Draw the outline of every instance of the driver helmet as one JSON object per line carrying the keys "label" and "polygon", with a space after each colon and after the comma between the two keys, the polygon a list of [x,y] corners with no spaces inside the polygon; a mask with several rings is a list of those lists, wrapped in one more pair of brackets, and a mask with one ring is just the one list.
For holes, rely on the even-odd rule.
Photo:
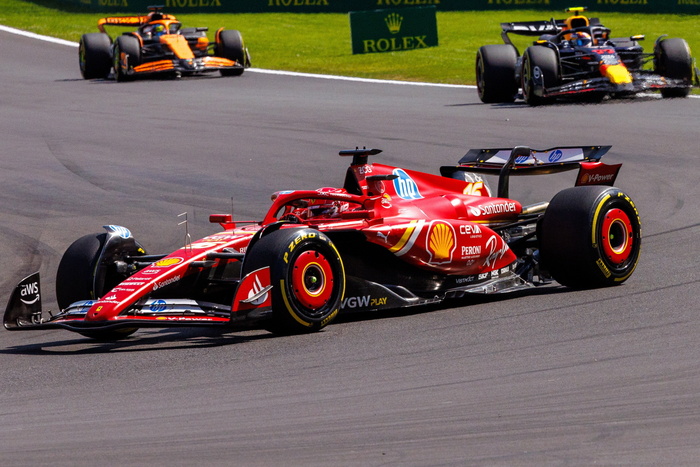
{"label": "driver helmet", "polygon": [[579,47],[586,47],[592,45],[592,40],[590,34],[583,32],[579,32],[571,35],[570,42],[572,46]]}
{"label": "driver helmet", "polygon": [[153,37],[158,37],[166,33],[166,29],[164,25],[162,24],[156,24],[153,29]]}

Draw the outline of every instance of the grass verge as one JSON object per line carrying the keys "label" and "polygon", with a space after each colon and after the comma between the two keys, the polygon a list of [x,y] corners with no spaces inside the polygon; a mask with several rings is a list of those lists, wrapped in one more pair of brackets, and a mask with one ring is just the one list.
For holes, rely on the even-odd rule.
{"label": "grass verge", "polygon": [[[348,14],[294,14],[290,13],[232,14],[189,14],[177,15],[184,26],[209,26],[210,33],[221,27],[240,30],[251,53],[254,67],[281,70],[372,78],[457,84],[475,84],[474,60],[476,51],[482,45],[500,42],[500,22],[536,20],[566,17],[563,11],[517,11],[437,12],[439,46],[420,50],[372,54],[352,55]],[[82,34],[96,31],[97,20],[106,14],[81,11],[77,8],[61,6],[57,0],[0,0],[0,24],[41,34],[77,42]],[[645,50],[651,51],[655,39],[663,34],[686,39],[693,50],[700,50],[700,30],[697,16],[612,13],[597,15],[593,10],[589,16],[600,16],[603,23],[611,29],[613,37],[622,37],[634,34],[646,34]],[[118,27],[109,31],[113,36],[122,33]]]}

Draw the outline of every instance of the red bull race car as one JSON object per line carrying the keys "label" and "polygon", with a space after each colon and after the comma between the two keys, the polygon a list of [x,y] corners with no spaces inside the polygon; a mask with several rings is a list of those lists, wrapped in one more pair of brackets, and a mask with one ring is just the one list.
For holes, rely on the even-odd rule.
{"label": "red bull race car", "polygon": [[[61,260],[56,275],[57,312],[49,313],[42,308],[42,288],[38,271],[23,279],[12,292],[3,320],[6,330],[17,331],[62,328],[105,341],[124,337],[140,328],[190,326],[221,326],[233,329],[264,328],[280,335],[316,331],[330,324],[339,313],[354,311],[380,313],[385,310],[439,303],[449,298],[460,298],[470,294],[495,294],[527,289],[555,281],[575,289],[620,285],[632,275],[640,256],[641,236],[639,213],[629,196],[613,185],[621,164],[609,165],[599,162],[610,146],[589,146],[532,150],[526,147],[470,150],[456,165],[442,167],[438,175],[370,162],[381,150],[356,149],[339,152],[351,159],[342,187],[274,192],[271,206],[260,221],[235,222],[231,214],[212,214],[209,221],[220,224],[222,230],[195,241],[189,240],[169,254],[149,254],[126,227],[108,225],[102,233],[84,235],[68,247]],[[577,169],[575,186],[560,191],[551,200],[524,205],[508,196],[510,176],[548,174]],[[486,175],[498,177],[497,193],[492,193]]]}
{"label": "red bull race car", "polygon": [[[150,14],[142,16],[105,17],[98,21],[98,33],[83,34],[79,44],[79,61],[81,73],[84,79],[104,79],[110,76],[112,71],[116,81],[127,81],[140,77],[164,75],[179,77],[185,75],[192,75],[218,71],[224,76],[240,76],[250,64],[250,56],[239,31],[220,28],[216,32],[213,44],[207,37],[207,27],[183,28],[175,16],[162,13],[162,7],[149,7]],[[106,33],[105,26],[138,27],[136,31],[124,33],[114,40]]]}
{"label": "red bull race car", "polygon": [[[502,23],[502,37],[505,43],[481,46],[476,55],[476,71],[478,94],[483,103],[512,103],[520,96],[527,104],[535,106],[549,103],[560,97],[600,102],[603,98],[631,96],[644,91],[659,91],[663,97],[686,97],[699,77],[687,42],[683,39],[661,36],[656,40],[652,53],[645,53],[639,42],[645,38],[642,34],[623,38],[610,38],[610,30],[602,25],[597,18],[588,18],[582,14],[585,8],[569,8],[571,16],[563,20]],[[510,34],[539,37],[521,54],[511,39]]]}

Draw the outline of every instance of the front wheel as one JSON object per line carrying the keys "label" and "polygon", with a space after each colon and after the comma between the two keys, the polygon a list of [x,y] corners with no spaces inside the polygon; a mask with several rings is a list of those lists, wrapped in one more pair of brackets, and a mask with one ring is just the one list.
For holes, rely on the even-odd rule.
{"label": "front wheel", "polygon": [[128,35],[122,35],[117,38],[114,48],[113,64],[116,80],[120,82],[128,81],[133,79],[133,75],[129,74],[129,70],[141,64],[141,45],[139,41],[136,37]]}
{"label": "front wheel", "polygon": [[555,195],[545,213],[539,229],[540,251],[543,268],[549,271],[553,278],[562,285],[577,288],[589,288],[620,284],[629,278],[635,269],[639,259],[641,246],[641,223],[635,204],[625,193],[615,187],[587,186],[566,189]]}
{"label": "front wheel", "polygon": [[238,76],[242,75],[244,71],[244,67],[249,66],[249,61],[241,33],[237,30],[221,30],[217,36],[216,51],[217,56],[236,61],[242,68],[226,69],[219,70],[222,76]]}
{"label": "front wheel", "polygon": [[79,44],[79,63],[81,74],[85,80],[89,79],[107,78],[112,67],[111,56],[111,42],[109,36],[104,33],[91,33],[82,35]]}
{"label": "front wheel", "polygon": [[517,53],[513,46],[505,44],[483,46],[479,48],[476,58],[476,74],[478,95],[483,103],[513,103],[517,94],[518,88],[515,76]]}
{"label": "front wheel", "polygon": [[689,94],[693,76],[693,63],[689,46],[685,40],[678,38],[672,38],[659,41],[655,47],[654,60],[655,72],[667,78],[684,80],[688,83],[688,87],[672,88],[661,89],[661,93],[664,98],[685,97]]}
{"label": "front wheel", "polygon": [[553,49],[543,46],[532,46],[527,49],[523,55],[521,74],[521,85],[523,97],[527,104],[533,106],[546,104],[550,102],[551,98],[546,97],[546,89],[559,85],[561,80],[560,75],[557,54]]}
{"label": "front wheel", "polygon": [[[56,276],[56,294],[59,307],[62,311],[74,302],[85,300],[96,300],[114,287],[127,277],[118,274],[115,267],[110,264],[104,265],[99,263],[109,236],[105,233],[98,233],[85,235],[73,242],[65,252],[60,261]],[[112,341],[124,338],[136,331],[136,328],[126,328],[108,331],[90,330],[79,332],[84,336],[103,341]],[[137,244],[133,251],[124,251],[123,254],[142,254],[146,252]]]}
{"label": "front wheel", "polygon": [[246,255],[243,274],[269,265],[272,288],[272,318],[265,326],[267,330],[277,334],[296,334],[317,331],[329,324],[336,316],[345,291],[345,274],[342,260],[336,248],[327,236],[316,230],[305,228],[284,228],[265,235],[255,242]]}

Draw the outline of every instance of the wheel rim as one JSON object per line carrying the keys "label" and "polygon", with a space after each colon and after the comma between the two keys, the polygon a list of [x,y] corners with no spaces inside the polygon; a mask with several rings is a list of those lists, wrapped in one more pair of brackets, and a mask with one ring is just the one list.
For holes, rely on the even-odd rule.
{"label": "wheel rim", "polygon": [[607,212],[602,224],[601,240],[603,251],[607,259],[614,265],[620,265],[626,262],[630,257],[634,249],[634,231],[630,217],[621,209],[615,208]]}
{"label": "wheel rim", "polygon": [[313,311],[321,309],[329,302],[333,294],[333,273],[331,265],[324,255],[317,251],[308,250],[301,253],[295,260],[292,273],[292,288],[299,303],[304,307]]}
{"label": "wheel rim", "polygon": [[121,76],[121,52],[119,48],[120,47],[115,47],[114,51],[113,64],[114,71],[117,76]]}
{"label": "wheel rim", "polygon": [[477,56],[476,71],[477,87],[478,95],[483,98],[484,92],[484,70],[483,61],[480,56]]}
{"label": "wheel rim", "polygon": [[81,41],[79,48],[79,59],[80,71],[84,73],[86,69],[85,54],[85,48],[82,42]]}
{"label": "wheel rim", "polygon": [[527,101],[530,95],[530,91],[529,89],[531,77],[530,74],[531,73],[529,60],[526,55],[523,61],[521,76],[521,86],[523,97]]}

